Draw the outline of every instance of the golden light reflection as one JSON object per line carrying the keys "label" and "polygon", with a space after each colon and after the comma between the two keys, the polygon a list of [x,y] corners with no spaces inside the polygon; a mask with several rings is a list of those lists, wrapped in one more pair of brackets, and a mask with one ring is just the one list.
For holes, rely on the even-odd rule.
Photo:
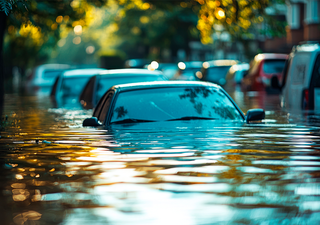
{"label": "golden light reflection", "polygon": [[16,176],[16,179],[21,180],[25,178],[20,174],[16,174],[15,178]]}
{"label": "golden light reflection", "polygon": [[150,4],[149,3],[145,3],[142,5],[142,9],[145,10],[149,9],[150,8]]}
{"label": "golden light reflection", "polygon": [[63,15],[62,17],[61,15],[57,17],[56,20],[57,23],[61,23],[63,20]]}
{"label": "golden light reflection", "polygon": [[73,39],[73,43],[77,45],[81,43],[81,37],[76,37]]}
{"label": "golden light reflection", "polygon": [[137,27],[133,27],[131,30],[132,33],[136,35],[140,33],[141,32],[140,28]]}
{"label": "golden light reflection", "polygon": [[78,8],[80,5],[80,1],[78,0],[73,0],[70,4],[71,7],[74,8]]}
{"label": "golden light reflection", "polygon": [[35,189],[35,192],[33,196],[32,197],[31,201],[41,201],[41,197],[42,197],[41,193],[39,189]]}
{"label": "golden light reflection", "polygon": [[93,46],[88,46],[86,49],[86,53],[89,54],[93,54],[95,50],[95,47]]}
{"label": "golden light reflection", "polygon": [[217,8],[215,12],[216,18],[220,20],[224,18],[225,18],[225,13],[223,9],[221,8]]}
{"label": "golden light reflection", "polygon": [[13,188],[24,189],[26,186],[26,184],[24,183],[14,183],[10,186]]}
{"label": "golden light reflection", "polygon": [[143,17],[140,17],[140,21],[142,24],[146,24],[149,23],[150,20],[149,17],[145,16],[141,16]]}
{"label": "golden light reflection", "polygon": [[67,39],[63,38],[58,41],[58,45],[59,47],[63,47],[66,43],[66,40]]}
{"label": "golden light reflection", "polygon": [[13,196],[12,197],[14,201],[25,201],[30,195],[29,191],[26,189],[13,189],[12,192]]}
{"label": "golden light reflection", "polygon": [[82,33],[82,26],[80,25],[76,25],[74,28],[74,33],[77,35],[81,35]]}
{"label": "golden light reflection", "polygon": [[32,221],[39,220],[41,217],[43,215],[35,211],[29,211],[16,215],[13,219],[14,223],[18,225],[21,225],[26,224],[27,221],[31,221],[27,224],[35,224],[35,222],[30,222]]}

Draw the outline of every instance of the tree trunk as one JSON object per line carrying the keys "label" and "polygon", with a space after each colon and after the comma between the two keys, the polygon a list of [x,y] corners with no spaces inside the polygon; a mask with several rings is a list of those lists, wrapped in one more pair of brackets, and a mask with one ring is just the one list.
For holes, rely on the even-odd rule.
{"label": "tree trunk", "polygon": [[3,11],[0,11],[0,117],[2,120],[2,116],[4,108],[4,75],[3,58],[3,46],[6,23],[6,17],[7,17]]}

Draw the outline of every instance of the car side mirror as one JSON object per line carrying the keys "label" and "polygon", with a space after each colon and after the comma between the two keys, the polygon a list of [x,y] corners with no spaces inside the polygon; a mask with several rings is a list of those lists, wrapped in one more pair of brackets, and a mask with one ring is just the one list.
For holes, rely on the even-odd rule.
{"label": "car side mirror", "polygon": [[248,123],[254,121],[260,121],[264,119],[265,119],[265,113],[263,109],[249,109],[247,112],[246,118],[246,122]]}
{"label": "car side mirror", "polygon": [[275,89],[281,90],[281,88],[278,77],[276,76],[272,76],[271,79],[271,87]]}
{"label": "car side mirror", "polygon": [[88,126],[95,127],[103,125],[98,121],[99,120],[95,117],[90,117],[92,118],[86,118],[83,122],[83,127]]}

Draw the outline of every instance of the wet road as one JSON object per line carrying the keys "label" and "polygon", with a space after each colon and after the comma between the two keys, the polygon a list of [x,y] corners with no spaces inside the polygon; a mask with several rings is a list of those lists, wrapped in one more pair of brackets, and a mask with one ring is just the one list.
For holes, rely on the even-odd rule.
{"label": "wet road", "polygon": [[82,120],[91,115],[91,111],[57,109],[53,108],[48,98],[22,97],[12,94],[6,94],[5,115],[8,115],[8,129],[1,131],[0,148],[0,157],[2,169],[0,186],[2,191],[0,202],[1,224],[61,224],[65,225],[82,224],[137,224],[141,225],[160,224],[206,225],[213,224],[320,224],[320,130],[319,115],[306,115],[300,112],[292,113],[281,110],[279,96],[253,92],[247,93],[235,92],[230,94],[244,112],[248,109],[262,107],[267,111],[265,124],[254,125],[238,124],[225,124],[202,122],[198,124],[182,123],[169,130],[163,127],[116,127],[109,131],[82,127]]}

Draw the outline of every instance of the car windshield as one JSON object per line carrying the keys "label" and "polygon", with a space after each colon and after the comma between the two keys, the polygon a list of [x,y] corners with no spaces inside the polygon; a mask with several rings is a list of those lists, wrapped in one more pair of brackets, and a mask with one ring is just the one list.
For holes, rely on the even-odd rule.
{"label": "car windshield", "polygon": [[54,78],[58,76],[62,71],[63,73],[63,70],[51,69],[53,70],[45,70],[43,74],[43,78]]}
{"label": "car windshield", "polygon": [[181,71],[181,75],[185,77],[191,78],[195,78],[195,74],[196,72],[201,70],[200,66],[199,68],[187,68]]}
{"label": "car windshield", "polygon": [[133,121],[140,122],[157,121],[180,120],[202,119],[219,120],[242,120],[241,114],[228,97],[220,90],[214,88],[194,87],[182,88],[162,88],[138,90],[124,92],[119,94],[112,113],[111,123],[120,123],[123,121]]}
{"label": "car windshield", "polygon": [[100,99],[106,91],[110,88],[115,85],[127,83],[141,82],[154,81],[160,81],[167,80],[162,76],[149,75],[139,76],[140,75],[134,76],[130,75],[130,76],[123,75],[119,75],[119,77],[104,77],[102,76],[98,84],[96,96],[97,96],[96,99]]}
{"label": "car windshield", "polygon": [[206,73],[207,80],[211,81],[217,81],[222,78],[225,78],[231,66],[214,66],[216,67],[212,67],[208,68]]}
{"label": "car windshield", "polygon": [[90,78],[89,76],[84,76],[82,77],[66,77],[63,79],[61,88],[60,93],[61,96],[64,97],[78,96],[79,95]]}
{"label": "car windshield", "polygon": [[266,60],[263,65],[263,69],[264,73],[269,74],[277,73],[281,73],[283,71],[285,64],[286,60],[282,60],[278,59],[280,60]]}

